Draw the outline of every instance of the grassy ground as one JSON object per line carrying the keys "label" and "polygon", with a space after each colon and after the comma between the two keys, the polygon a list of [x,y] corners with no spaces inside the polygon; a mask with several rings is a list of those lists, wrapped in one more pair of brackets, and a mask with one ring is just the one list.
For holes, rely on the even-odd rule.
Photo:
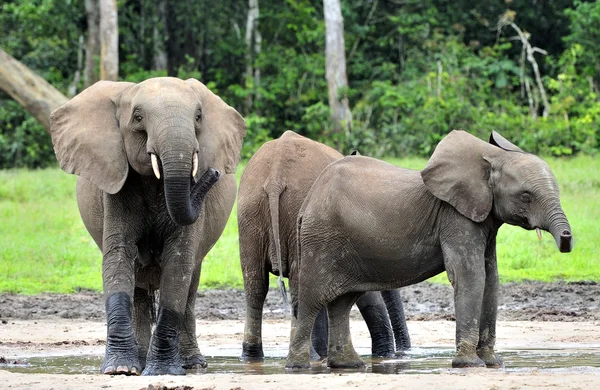
{"label": "grassy ground", "polygon": [[[80,289],[100,290],[102,286],[101,277],[101,257],[99,251],[85,230],[79,216],[74,195],[75,177],[64,173],[58,169],[46,169],[37,171],[19,170],[0,171],[0,291],[32,294],[42,292],[71,292]],[[548,281],[560,279],[600,281],[600,260],[597,254],[600,223],[600,158],[581,156],[570,159],[547,159],[559,182],[563,207],[571,223],[575,240],[575,251],[567,255],[559,253],[550,235],[545,232],[543,241],[538,241],[535,233],[511,226],[502,226],[498,239],[498,253],[501,281],[537,280]],[[234,209],[224,234],[206,258],[202,269],[201,286],[206,287],[224,286],[243,287],[239,261],[236,213]],[[424,167],[426,159],[391,159],[394,164],[416,169]],[[440,275],[433,279],[444,283],[446,276]]]}

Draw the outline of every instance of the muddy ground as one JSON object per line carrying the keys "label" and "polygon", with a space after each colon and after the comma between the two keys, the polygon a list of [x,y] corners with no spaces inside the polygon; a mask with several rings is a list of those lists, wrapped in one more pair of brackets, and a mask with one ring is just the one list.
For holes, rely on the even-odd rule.
{"label": "muddy ground", "polygon": [[[600,284],[593,282],[559,282],[553,283],[528,282],[501,285],[499,301],[499,320],[510,321],[600,321]],[[81,292],[76,294],[68,295],[48,294],[31,296],[0,294],[0,320],[21,319],[37,319],[60,318],[94,320],[102,321],[105,317],[103,301],[101,294],[90,292]],[[432,284],[425,282],[402,288],[407,319],[415,321],[436,320],[454,320],[453,289],[448,285]],[[244,293],[240,290],[208,290],[199,292],[196,304],[196,315],[199,320],[243,320],[245,313]],[[289,313],[284,310],[281,297],[274,289],[269,291],[265,308],[265,319],[286,319]]]}
{"label": "muddy ground", "polygon": [[[0,355],[7,364],[0,363],[0,389],[152,389],[279,389],[352,388],[369,389],[375,387],[383,389],[419,388],[507,389],[556,387],[561,388],[600,388],[600,285],[593,283],[536,283],[502,285],[500,299],[497,346],[501,353],[523,349],[542,351],[540,360],[532,366],[522,369],[509,365],[502,369],[450,369],[450,356],[442,365],[443,369],[432,372],[400,372],[394,375],[375,374],[367,371],[322,373],[307,375],[289,375],[282,368],[271,374],[254,375],[228,372],[203,372],[191,373],[185,377],[140,377],[104,376],[94,371],[83,374],[58,374],[54,372],[15,372],[10,366],[36,356],[90,355],[99,356],[103,354],[106,327],[102,295],[90,291],[69,295],[46,294],[37,296],[0,294]],[[406,313],[413,346],[428,348],[444,348],[451,353],[454,343],[454,312],[451,287],[423,283],[403,289]],[[196,310],[199,345],[204,352],[211,368],[211,354],[222,350],[239,357],[243,335],[244,295],[240,290],[210,290],[199,293]],[[265,348],[276,352],[276,356],[285,356],[289,339],[289,320],[278,293],[273,289],[268,295],[263,332]],[[578,354],[583,351],[587,357],[570,367],[558,369],[544,369],[542,364],[553,359],[550,351]],[[364,351],[369,349],[370,341],[367,328],[355,309],[351,325],[354,346]],[[418,358],[408,356],[409,365]]]}

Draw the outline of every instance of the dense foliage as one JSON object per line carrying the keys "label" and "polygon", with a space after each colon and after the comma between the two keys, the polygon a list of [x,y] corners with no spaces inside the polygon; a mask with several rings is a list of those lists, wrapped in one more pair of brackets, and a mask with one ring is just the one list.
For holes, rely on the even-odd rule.
{"label": "dense foliage", "polygon": [[[600,2],[558,0],[546,1],[469,1],[426,0],[418,1],[366,0],[342,1],[344,20],[350,103],[353,111],[352,130],[335,138],[331,137],[324,58],[324,26],[321,0],[259,0],[262,49],[251,65],[260,69],[260,85],[246,75],[246,44],[244,40],[248,0],[167,2],[166,26],[162,26],[156,0],[119,0],[120,74],[123,80],[137,81],[156,75],[197,77],[245,115],[250,130],[243,150],[246,158],[265,141],[291,129],[327,143],[375,156],[428,155],[441,137],[453,128],[463,128],[484,138],[493,128],[528,151],[556,155],[597,152],[600,147],[600,107],[598,98],[600,74]],[[0,7],[0,46],[66,93],[79,67],[77,57],[87,30],[84,0],[5,0]],[[0,166],[43,166],[53,162],[52,149],[45,131],[16,104],[0,94]],[[523,44],[512,25],[520,28],[533,46],[545,51],[532,54],[539,68],[541,86],[548,96],[549,110],[545,116],[543,101],[531,62],[523,56]],[[153,59],[158,40],[166,34],[167,70],[156,70]]]}

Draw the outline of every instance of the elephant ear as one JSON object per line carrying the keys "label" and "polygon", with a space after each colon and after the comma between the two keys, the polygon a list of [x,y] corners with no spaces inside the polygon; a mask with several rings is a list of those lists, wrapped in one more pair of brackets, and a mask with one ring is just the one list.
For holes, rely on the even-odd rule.
{"label": "elephant ear", "polygon": [[436,197],[452,205],[459,213],[476,222],[481,222],[486,219],[492,207],[493,194],[489,179],[491,166],[484,156],[491,146],[487,143],[470,134],[463,131],[453,130],[438,144],[421,175],[427,189]]}
{"label": "elephant ear", "polygon": [[509,141],[497,132],[496,131],[492,131],[490,135],[489,143],[493,145],[497,146],[504,150],[509,151],[513,151],[524,152],[523,150]]}
{"label": "elephant ear", "polygon": [[62,169],[67,172],[81,176],[93,183],[102,190],[111,194],[117,193],[122,187],[127,177],[128,171],[128,163],[116,115],[117,107],[115,102],[123,91],[130,87],[133,83],[122,82],[100,81],[86,89],[66,103],[52,112],[51,117],[51,135],[56,155]]}
{"label": "elephant ear", "polygon": [[226,174],[235,173],[239,161],[243,139],[246,134],[246,123],[240,114],[233,108],[228,105],[218,96],[211,91],[203,84],[195,79],[189,79],[185,81],[198,93],[201,102],[202,116],[202,129],[198,140],[200,148],[205,148],[204,153],[206,156],[209,166],[218,169],[224,169]]}

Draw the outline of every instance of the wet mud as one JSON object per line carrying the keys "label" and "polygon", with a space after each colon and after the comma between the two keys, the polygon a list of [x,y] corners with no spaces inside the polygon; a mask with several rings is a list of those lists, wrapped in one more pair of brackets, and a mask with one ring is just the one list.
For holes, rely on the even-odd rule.
{"label": "wet mud", "polygon": [[[506,321],[600,321],[600,284],[593,282],[556,282],[552,283],[527,282],[503,284],[500,289],[498,319]],[[73,294],[46,294],[30,296],[7,294],[0,294],[0,322],[12,319],[31,319],[54,318],[97,320],[102,321],[105,317],[102,295],[96,292],[83,291]],[[453,290],[450,286],[424,282],[403,288],[402,291],[407,319],[415,321],[442,320],[454,320]],[[244,290],[224,289],[199,291],[196,303],[196,317],[200,320],[243,320],[245,315]],[[288,318],[288,313],[277,290],[271,289],[268,294],[264,312],[264,319],[281,319]],[[359,314],[354,310],[354,316]]]}

